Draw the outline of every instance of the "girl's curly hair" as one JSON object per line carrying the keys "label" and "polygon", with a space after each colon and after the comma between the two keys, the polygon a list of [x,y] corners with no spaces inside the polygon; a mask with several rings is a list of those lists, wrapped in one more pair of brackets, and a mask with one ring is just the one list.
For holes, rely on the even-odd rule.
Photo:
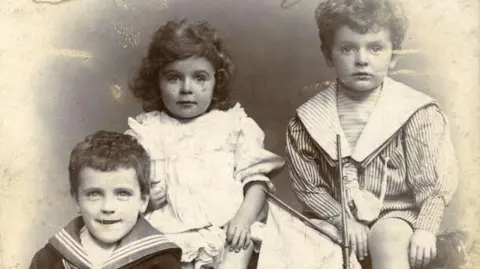
{"label": "girl's curly hair", "polygon": [[321,40],[322,51],[327,58],[331,58],[331,48],[335,32],[340,27],[347,24],[351,29],[361,33],[365,33],[371,30],[375,31],[383,27],[389,29],[394,50],[400,50],[403,42],[408,22],[401,6],[396,0],[324,0],[319,5],[315,12],[315,17],[319,31],[319,36]]}
{"label": "girl's curly hair", "polygon": [[129,86],[135,97],[141,100],[145,112],[156,111],[163,111],[166,109],[162,100],[159,85],[159,75],[161,70],[174,61],[186,59],[192,57],[204,57],[210,61],[216,71],[215,76],[216,81],[214,89],[213,98],[209,110],[214,109],[226,110],[231,107],[229,100],[229,91],[228,86],[233,76],[234,68],[230,54],[226,50],[223,42],[216,30],[211,27],[208,22],[199,22],[189,23],[185,20],[179,21],[169,21],[162,27],[156,31],[153,37],[148,50],[148,55],[143,59],[137,75]]}

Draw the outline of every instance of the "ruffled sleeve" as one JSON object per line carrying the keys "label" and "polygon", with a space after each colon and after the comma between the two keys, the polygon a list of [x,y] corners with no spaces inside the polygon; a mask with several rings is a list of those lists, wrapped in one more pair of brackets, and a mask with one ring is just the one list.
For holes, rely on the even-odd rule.
{"label": "ruffled sleeve", "polygon": [[130,117],[128,119],[128,123],[129,129],[124,134],[130,135],[136,138],[139,142],[145,149],[150,156],[151,159],[154,160],[159,158],[161,153],[155,145],[158,144],[156,132],[151,130],[153,130],[157,127],[159,119],[159,112],[151,112],[147,113],[142,113],[134,118]]}
{"label": "ruffled sleeve", "polygon": [[231,111],[235,116],[239,129],[235,151],[235,169],[234,176],[235,180],[241,182],[243,187],[248,183],[256,181],[265,182],[269,190],[270,191],[274,191],[274,186],[266,175],[283,167],[285,161],[281,157],[271,152],[264,149],[264,133],[254,120],[248,117],[240,106],[236,105]]}

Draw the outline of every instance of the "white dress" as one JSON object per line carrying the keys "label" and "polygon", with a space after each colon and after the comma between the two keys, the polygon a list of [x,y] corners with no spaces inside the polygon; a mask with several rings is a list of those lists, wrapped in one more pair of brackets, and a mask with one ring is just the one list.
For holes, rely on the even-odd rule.
{"label": "white dress", "polygon": [[[187,123],[183,123],[163,112],[152,112],[141,114],[134,119],[129,117],[128,123],[130,128],[126,133],[135,136],[148,152],[152,161],[152,182],[160,182],[165,185],[168,204],[146,216],[153,226],[164,233],[183,249],[182,262],[196,261],[206,264],[220,262],[225,242],[225,232],[220,228],[233,218],[243,201],[243,187],[248,183],[254,181],[264,181],[271,190],[273,186],[266,174],[282,167],[284,163],[282,158],[264,149],[263,144],[264,134],[255,121],[248,117],[238,103],[236,106],[227,111],[214,110]],[[251,227],[252,237],[257,233],[261,223],[256,223]]]}

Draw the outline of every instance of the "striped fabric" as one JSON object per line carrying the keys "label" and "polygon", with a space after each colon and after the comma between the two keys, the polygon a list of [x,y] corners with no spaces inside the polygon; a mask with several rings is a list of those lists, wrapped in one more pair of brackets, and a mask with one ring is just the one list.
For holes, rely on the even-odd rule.
{"label": "striped fabric", "polygon": [[339,89],[337,97],[337,107],[340,123],[345,135],[345,137],[349,143],[351,149],[355,149],[356,143],[368,121],[371,114],[375,106],[380,90],[380,88],[365,96],[358,96],[356,97],[350,96],[342,90]]}
{"label": "striped fabric", "polygon": [[[457,185],[456,162],[446,120],[436,104],[431,104],[419,109],[380,147],[373,148],[367,162],[359,162],[348,157],[350,161],[356,164],[358,168],[358,179],[360,186],[379,197],[381,189],[381,178],[384,159],[389,158],[388,169],[387,188],[384,202],[379,218],[400,218],[410,223],[412,227],[437,232],[443,215],[445,206],[450,202]],[[322,219],[327,219],[340,215],[339,192],[337,177],[337,171],[331,156],[320,144],[330,145],[323,141],[316,140],[311,136],[320,137],[319,133],[311,134],[298,116],[290,121],[287,133],[287,161],[290,171],[291,184],[294,192],[304,206],[306,211]],[[325,121],[325,132],[336,133],[328,130],[328,126],[335,126],[335,119],[330,122]],[[328,119],[332,115],[322,115],[317,113],[318,117]],[[326,110],[333,115],[339,114]]]}

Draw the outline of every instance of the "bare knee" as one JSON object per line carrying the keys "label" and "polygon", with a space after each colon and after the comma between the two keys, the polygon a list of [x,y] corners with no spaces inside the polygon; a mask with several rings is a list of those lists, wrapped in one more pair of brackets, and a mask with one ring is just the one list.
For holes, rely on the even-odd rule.
{"label": "bare knee", "polygon": [[403,220],[394,218],[389,219],[380,220],[371,227],[369,234],[369,243],[376,245],[393,245],[397,244],[401,245],[408,244],[413,231],[409,224]]}
{"label": "bare knee", "polygon": [[379,268],[385,269],[392,268],[409,268],[408,257],[408,249],[411,236],[413,232],[408,223],[400,219],[391,219],[381,220],[374,224],[369,232],[368,243],[370,255],[372,259],[372,264],[374,269]]}

